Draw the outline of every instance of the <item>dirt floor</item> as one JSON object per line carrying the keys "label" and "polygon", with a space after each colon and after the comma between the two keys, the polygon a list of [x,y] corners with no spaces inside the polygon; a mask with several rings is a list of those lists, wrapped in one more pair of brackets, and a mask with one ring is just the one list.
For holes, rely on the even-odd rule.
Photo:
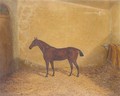
{"label": "dirt floor", "polygon": [[49,77],[46,78],[45,75],[45,68],[41,66],[35,66],[31,68],[27,67],[22,68],[18,71],[11,75],[3,78],[0,82],[0,96],[120,96],[120,71],[117,71],[108,64],[107,65],[100,67],[94,67],[80,68],[81,75],[78,77],[75,76],[76,72],[75,70],[73,74],[71,77],[68,76],[69,72],[69,67],[63,68],[55,68],[56,72],[54,77],[50,74],[52,74],[51,68],[49,72]]}

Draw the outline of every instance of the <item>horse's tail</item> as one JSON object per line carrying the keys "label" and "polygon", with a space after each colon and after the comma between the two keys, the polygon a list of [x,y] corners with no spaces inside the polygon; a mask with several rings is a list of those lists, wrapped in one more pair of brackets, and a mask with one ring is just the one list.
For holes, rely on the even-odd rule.
{"label": "horse's tail", "polygon": [[83,52],[82,51],[78,49],[79,51],[80,56],[84,56]]}

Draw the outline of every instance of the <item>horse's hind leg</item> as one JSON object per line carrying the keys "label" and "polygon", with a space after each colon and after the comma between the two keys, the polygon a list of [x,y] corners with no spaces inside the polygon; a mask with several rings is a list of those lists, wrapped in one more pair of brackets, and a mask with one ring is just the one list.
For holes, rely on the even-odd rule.
{"label": "horse's hind leg", "polygon": [[79,77],[79,67],[76,61],[73,62],[73,63],[77,69],[77,77]]}
{"label": "horse's hind leg", "polygon": [[53,72],[53,77],[55,73],[54,69],[54,65],[53,61],[49,62],[51,63],[51,65]]}
{"label": "horse's hind leg", "polygon": [[71,76],[73,68],[73,65],[71,61],[69,60],[68,59],[70,66],[71,70],[69,76]]}

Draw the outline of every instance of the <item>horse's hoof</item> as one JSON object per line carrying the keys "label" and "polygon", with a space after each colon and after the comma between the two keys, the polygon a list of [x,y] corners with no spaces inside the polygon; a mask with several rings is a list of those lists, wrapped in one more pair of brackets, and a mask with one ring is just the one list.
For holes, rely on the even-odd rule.
{"label": "horse's hoof", "polygon": [[51,76],[56,76],[54,74]]}
{"label": "horse's hoof", "polygon": [[48,75],[44,76],[47,77],[48,77]]}
{"label": "horse's hoof", "polygon": [[75,76],[78,77],[79,77],[79,75]]}
{"label": "horse's hoof", "polygon": [[67,75],[70,76],[71,76],[71,74]]}

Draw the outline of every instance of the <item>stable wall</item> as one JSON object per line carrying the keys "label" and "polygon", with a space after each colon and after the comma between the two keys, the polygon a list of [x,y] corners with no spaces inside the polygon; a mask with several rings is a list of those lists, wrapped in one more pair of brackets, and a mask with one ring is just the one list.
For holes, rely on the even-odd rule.
{"label": "stable wall", "polygon": [[[42,54],[42,53],[37,46],[31,50],[29,50],[29,46],[34,38],[35,37],[36,37],[55,47],[59,48],[71,46],[71,47],[75,47],[82,50],[85,56],[81,58],[79,56],[78,60],[78,64],[81,66],[85,66],[102,65],[106,60],[106,51],[102,46],[103,44],[111,42],[110,41],[110,14],[109,10],[98,9],[96,8],[85,6],[78,4],[67,3],[58,1],[40,0],[19,0],[18,5],[18,22],[19,42],[19,48],[20,60],[27,64],[37,64],[45,66]],[[63,66],[68,66],[67,61],[62,61],[64,62],[56,62],[58,65]]]}
{"label": "stable wall", "polygon": [[116,44],[120,44],[120,2],[118,2],[114,4],[111,8],[111,21],[112,19],[111,25],[112,39],[112,41],[111,39],[112,43]]}

